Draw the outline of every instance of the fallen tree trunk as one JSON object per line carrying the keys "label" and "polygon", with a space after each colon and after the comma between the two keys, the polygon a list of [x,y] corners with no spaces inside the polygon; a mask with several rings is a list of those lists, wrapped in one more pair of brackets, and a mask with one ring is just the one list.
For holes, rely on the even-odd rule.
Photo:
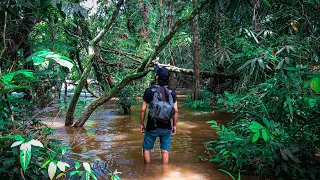
{"label": "fallen tree trunk", "polygon": [[[222,77],[226,79],[238,79],[240,78],[239,74],[226,74],[218,73],[207,71],[200,71],[200,74],[201,78],[216,77]],[[194,71],[191,69],[179,68],[179,67],[163,64],[157,64],[162,67],[163,66],[167,68],[170,72],[182,73],[183,74],[190,75],[194,75]]]}

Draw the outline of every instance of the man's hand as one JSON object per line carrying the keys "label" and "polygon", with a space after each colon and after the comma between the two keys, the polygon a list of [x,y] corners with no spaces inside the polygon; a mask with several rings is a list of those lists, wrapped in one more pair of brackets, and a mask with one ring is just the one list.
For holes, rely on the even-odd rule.
{"label": "man's hand", "polygon": [[140,124],[140,128],[142,134],[143,133],[145,132],[145,128],[144,124]]}
{"label": "man's hand", "polygon": [[172,126],[172,134],[175,134],[176,132],[176,126]]}

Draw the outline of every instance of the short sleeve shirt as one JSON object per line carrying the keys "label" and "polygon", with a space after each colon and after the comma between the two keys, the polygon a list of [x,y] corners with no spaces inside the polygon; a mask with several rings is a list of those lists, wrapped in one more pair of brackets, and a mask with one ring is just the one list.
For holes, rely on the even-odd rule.
{"label": "short sleeve shirt", "polygon": [[[148,88],[147,88],[144,93],[143,96],[143,100],[149,104],[153,99],[154,92],[156,91],[156,87],[152,86]],[[151,118],[151,117],[148,112],[148,119],[147,123],[146,130],[152,130],[156,129],[154,123],[154,122]],[[157,128],[166,129],[171,129],[171,123],[163,124],[159,123],[158,125],[157,123]],[[173,100],[174,104],[177,100],[176,92],[173,90],[169,88],[168,89],[172,91],[171,93]]]}

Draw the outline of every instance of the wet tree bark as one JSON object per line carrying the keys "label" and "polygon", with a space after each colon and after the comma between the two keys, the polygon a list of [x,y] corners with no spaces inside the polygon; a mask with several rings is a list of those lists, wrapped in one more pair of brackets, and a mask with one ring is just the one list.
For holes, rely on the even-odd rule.
{"label": "wet tree bark", "polygon": [[119,0],[115,9],[109,21],[105,27],[94,39],[89,42],[88,53],[88,60],[85,67],[86,67],[83,72],[81,76],[80,81],[75,90],[74,95],[70,103],[66,116],[65,125],[70,127],[73,123],[74,119],[74,114],[76,106],[77,103],[83,87],[85,85],[87,76],[88,76],[91,70],[92,65],[92,61],[96,53],[95,52],[95,48],[96,44],[100,41],[110,28],[112,24],[117,16],[122,5],[124,1],[125,0]]}
{"label": "wet tree bark", "polygon": [[[193,100],[199,100],[200,98],[200,67],[198,50],[199,46],[199,41],[198,22],[198,17],[196,16],[193,20],[193,57],[194,69],[193,88]],[[197,0],[193,0],[193,6],[196,7],[197,7]]]}
{"label": "wet tree bark", "polygon": [[89,117],[90,117],[94,110],[103,104],[107,102],[113,97],[121,90],[130,82],[136,79],[142,78],[143,77],[149,72],[148,67],[152,60],[154,60],[158,55],[168,44],[176,32],[184,25],[193,19],[204,7],[208,2],[208,0],[204,2],[198,7],[193,10],[189,16],[183,19],[180,19],[175,22],[170,32],[159,44],[150,55],[148,58],[146,58],[136,72],[129,74],[118,84],[102,97],[96,99],[87,106],[82,115],[74,125],[75,127],[79,127],[83,126]]}

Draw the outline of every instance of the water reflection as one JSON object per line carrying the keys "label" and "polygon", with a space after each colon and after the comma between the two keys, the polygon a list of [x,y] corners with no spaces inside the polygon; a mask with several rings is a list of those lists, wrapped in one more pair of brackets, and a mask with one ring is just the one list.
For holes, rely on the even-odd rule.
{"label": "water reflection", "polygon": [[[166,166],[161,165],[160,145],[158,140],[156,141],[154,152],[152,152],[152,165],[145,165],[143,161],[141,144],[142,146],[143,135],[139,129],[139,124],[140,120],[139,115],[139,107],[133,107],[131,116],[124,116],[119,114],[112,103],[108,103],[105,107],[98,109],[92,116],[85,126],[81,128],[64,127],[64,114],[62,113],[57,117],[52,125],[56,130],[54,137],[62,140],[65,145],[70,145],[72,148],[71,158],[80,158],[91,163],[99,179],[107,179],[108,175],[108,168],[122,172],[120,176],[123,179],[194,179],[229,179],[229,177],[215,168],[207,162],[197,160],[198,156],[203,156],[205,148],[202,143],[216,137],[215,133],[206,122],[213,119],[223,123],[232,118],[229,114],[214,112],[210,109],[201,109],[196,111],[190,108],[180,107],[179,114],[179,121],[177,127],[177,133],[172,138],[172,149],[170,153],[170,164]],[[42,118],[44,122],[50,124],[52,120],[51,114],[56,114],[53,112]]]}

